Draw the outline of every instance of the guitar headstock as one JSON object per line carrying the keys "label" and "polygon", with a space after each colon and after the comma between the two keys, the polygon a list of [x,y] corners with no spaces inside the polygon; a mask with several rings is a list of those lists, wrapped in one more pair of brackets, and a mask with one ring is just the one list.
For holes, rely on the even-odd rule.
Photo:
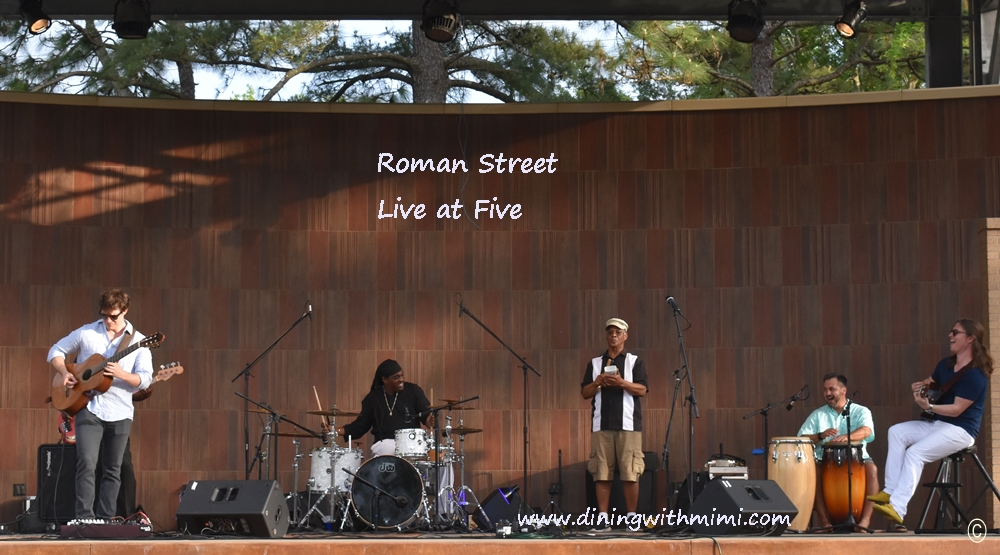
{"label": "guitar headstock", "polygon": [[184,368],[180,363],[175,361],[165,365],[161,365],[159,369],[154,377],[154,381],[165,381],[176,375],[184,372]]}
{"label": "guitar headstock", "polygon": [[153,334],[144,338],[140,341],[139,346],[151,349],[159,347],[165,339],[165,335],[161,332],[157,332]]}

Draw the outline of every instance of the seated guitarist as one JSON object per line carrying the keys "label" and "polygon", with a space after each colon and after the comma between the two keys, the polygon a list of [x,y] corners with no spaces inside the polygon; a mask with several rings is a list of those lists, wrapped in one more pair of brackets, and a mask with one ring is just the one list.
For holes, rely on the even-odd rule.
{"label": "seated guitarist", "polygon": [[[929,416],[930,421],[920,420],[901,423],[890,427],[888,434],[888,453],[885,468],[885,490],[867,498],[875,503],[875,510],[883,514],[890,522],[901,525],[907,512],[907,506],[919,483],[924,464],[939,460],[974,444],[980,427],[988,388],[988,378],[993,370],[993,360],[984,342],[984,329],[977,321],[962,319],[955,324],[949,333],[951,355],[938,363],[931,377],[911,385],[914,401]],[[928,387],[944,392],[934,400],[933,394],[928,398],[922,392]]]}
{"label": "seated guitarist", "polygon": [[[93,396],[84,408],[77,413],[75,422],[77,453],[75,514],[77,519],[95,519],[95,495],[97,498],[96,517],[109,520],[115,516],[117,496],[120,485],[120,468],[133,417],[132,393],[149,386],[152,379],[151,352],[146,348],[139,348],[117,362],[108,363],[104,369],[104,375],[113,379],[106,393]],[[144,338],[125,318],[130,302],[128,294],[120,290],[108,290],[101,295],[99,306],[99,320],[78,328],[52,346],[48,354],[48,361],[56,374],[53,380],[53,387],[67,387],[77,384],[77,378],[67,370],[65,359],[68,353],[77,352],[76,362],[82,362],[96,354],[106,358],[114,356],[123,342],[130,345]],[[94,489],[99,453],[101,457],[101,489],[98,497]]]}

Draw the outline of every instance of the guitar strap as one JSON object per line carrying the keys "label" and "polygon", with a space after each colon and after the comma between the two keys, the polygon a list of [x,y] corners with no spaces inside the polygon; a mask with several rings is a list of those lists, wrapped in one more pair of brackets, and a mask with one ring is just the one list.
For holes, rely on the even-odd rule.
{"label": "guitar strap", "polygon": [[972,363],[971,362],[965,366],[955,373],[953,377],[939,390],[942,395],[951,389],[964,375],[971,367]]}
{"label": "guitar strap", "polygon": [[133,335],[126,329],[115,353],[116,355],[122,351],[128,348],[131,344]]}

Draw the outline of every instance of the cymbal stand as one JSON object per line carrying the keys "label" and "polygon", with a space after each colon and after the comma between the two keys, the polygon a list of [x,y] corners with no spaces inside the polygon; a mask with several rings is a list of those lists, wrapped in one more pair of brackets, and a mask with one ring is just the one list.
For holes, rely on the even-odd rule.
{"label": "cymbal stand", "polygon": [[[440,489],[437,493],[437,500],[445,500],[438,505],[440,512],[437,516],[443,521],[454,521],[458,515],[460,507],[457,501],[457,493],[455,489],[452,476],[452,481]],[[436,456],[438,463],[433,466],[434,471],[438,477],[444,468],[448,468],[450,474],[454,458],[454,441],[451,435],[452,426],[451,424],[452,416],[448,415],[446,418],[447,423],[444,430],[445,442],[443,449],[436,450]],[[451,518],[444,518],[446,514]],[[444,456],[443,462],[442,455]]]}
{"label": "cymbal stand", "polygon": [[308,517],[314,512],[318,512],[318,506],[325,499],[329,499],[331,510],[331,516],[334,500],[332,499],[333,491],[332,485],[331,487],[326,488],[321,496],[319,496],[315,502],[297,524],[297,528],[302,528],[308,520]]}
{"label": "cymbal stand", "polygon": [[[466,484],[465,473],[465,453],[464,448],[465,434],[459,434],[459,453],[456,457],[459,462],[461,485],[456,491],[457,503],[461,509],[463,524],[467,529],[469,525],[468,521],[469,513],[466,508],[469,503],[469,496],[474,502],[477,508],[480,506],[480,502],[471,488]],[[464,427],[464,417],[460,419],[459,427]]]}
{"label": "cymbal stand", "polygon": [[299,452],[300,441],[296,438],[292,438],[292,442],[294,447],[295,453],[293,459],[293,473],[294,487],[290,495],[294,496],[293,501],[292,522],[297,522],[300,510],[299,507],[298,480],[299,472],[299,461],[304,455]]}

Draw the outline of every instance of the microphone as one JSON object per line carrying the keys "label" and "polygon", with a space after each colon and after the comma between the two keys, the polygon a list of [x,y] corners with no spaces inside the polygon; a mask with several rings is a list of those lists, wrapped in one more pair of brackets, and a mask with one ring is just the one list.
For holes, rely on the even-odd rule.
{"label": "microphone", "polygon": [[679,313],[681,312],[673,297],[669,295],[666,299],[666,301],[673,309],[675,311]]}
{"label": "microphone", "polygon": [[312,306],[311,302],[307,300],[307,314],[311,322],[313,320],[312,313]]}
{"label": "microphone", "polygon": [[789,403],[786,407],[786,411],[791,411],[796,401],[801,400],[801,396],[805,391],[807,386],[803,386],[803,388],[797,393],[792,397]]}
{"label": "microphone", "polygon": [[408,505],[408,500],[405,496],[401,495],[400,495],[396,497],[395,498],[395,504],[399,507],[404,507]]}

